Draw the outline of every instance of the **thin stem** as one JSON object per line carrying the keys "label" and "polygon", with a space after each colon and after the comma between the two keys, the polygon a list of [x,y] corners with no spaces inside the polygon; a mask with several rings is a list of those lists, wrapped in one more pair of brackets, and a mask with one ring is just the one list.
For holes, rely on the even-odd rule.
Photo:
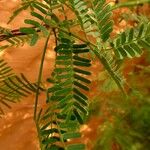
{"label": "thin stem", "polygon": [[37,109],[38,101],[39,93],[40,85],[42,77],[42,73],[43,69],[44,61],[47,48],[49,39],[51,34],[51,31],[50,31],[45,43],[45,44],[42,55],[40,67],[39,72],[37,84],[37,88],[35,100],[34,109],[34,119],[37,131],[39,142],[41,150],[42,150],[42,146],[41,141],[42,143],[40,133],[39,123],[37,122],[39,122],[39,118],[37,118]]}
{"label": "thin stem", "polygon": [[[12,30],[11,33],[13,34],[9,35],[4,35],[6,34],[0,35],[0,42],[5,41],[3,40],[7,40],[13,37],[21,36],[30,35],[28,34],[19,32],[19,29],[14,29],[16,30]],[[77,35],[73,33],[69,33],[70,35],[80,40],[81,41],[82,41],[95,47],[96,47],[96,45],[84,39]],[[56,28],[62,31],[63,31],[63,32],[68,34],[68,32],[62,28],[58,26],[52,27],[46,25],[42,25],[44,26],[48,29],[52,28],[50,29]],[[38,29],[37,32],[41,32],[42,31]],[[31,27],[34,28],[36,27]]]}
{"label": "thin stem", "polygon": [[36,122],[37,108],[38,102],[38,98],[40,86],[41,81],[42,77],[42,73],[43,69],[44,61],[47,48],[49,39],[50,37],[51,32],[49,32],[49,34],[46,40],[45,45],[44,47],[42,56],[41,61],[39,72],[37,84],[37,88],[35,101],[34,110],[34,119]]}
{"label": "thin stem", "polygon": [[70,35],[83,42],[87,44],[88,45],[90,45],[96,48],[96,45],[90,42],[83,38],[82,38],[79,36],[73,33],[69,33],[65,30],[59,27],[58,28],[58,29],[65,33]]}
{"label": "thin stem", "polygon": [[[11,34],[7,35],[5,34],[1,34],[0,37],[0,42],[5,41],[3,40],[7,40],[14,37],[21,36],[29,35],[30,34],[23,33],[18,30],[20,29],[15,29],[10,31]],[[36,29],[36,32],[40,32],[42,31],[38,29],[37,31]],[[37,27],[33,27],[31,28],[35,28]]]}
{"label": "thin stem", "polygon": [[40,149],[42,150],[43,149],[42,146],[42,140],[40,134],[40,130],[38,122],[35,121],[35,123],[37,131],[39,141]]}
{"label": "thin stem", "polygon": [[[22,36],[31,35],[31,34],[24,33],[20,32],[20,27],[19,29],[15,29],[10,31],[10,34],[6,35],[8,34],[0,34],[0,42],[5,41],[3,40],[7,40],[14,37]],[[41,30],[34,26],[30,27],[34,29],[35,29],[38,34],[39,32],[40,34]],[[48,29],[54,28],[49,26],[50,25],[44,24],[42,25],[47,28]]]}

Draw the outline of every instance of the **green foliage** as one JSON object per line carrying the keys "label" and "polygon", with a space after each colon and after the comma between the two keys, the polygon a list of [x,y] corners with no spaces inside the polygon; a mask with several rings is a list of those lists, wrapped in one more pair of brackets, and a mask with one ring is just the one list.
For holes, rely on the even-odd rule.
{"label": "green foliage", "polygon": [[[89,52],[89,50],[85,44],[75,44],[68,39],[61,38],[60,43],[55,49],[57,52],[56,62],[55,68],[53,74],[53,78],[56,80],[53,86],[47,90],[47,103],[49,106],[46,112],[41,116],[41,120],[45,122],[40,128],[40,134],[45,135],[42,138],[42,149],[51,149],[54,147],[59,149],[59,145],[62,145],[60,149],[65,149],[69,150],[80,149],[80,150],[84,149],[83,144],[72,145],[68,145],[68,140],[71,140],[75,138],[79,138],[81,136],[79,132],[79,125],[84,123],[87,117],[88,113],[88,99],[84,92],[89,91],[88,85],[90,82],[86,76],[91,74],[86,68],[91,66],[89,59],[83,57],[83,54]],[[51,117],[51,122],[48,121]]]}
{"label": "green foliage", "polygon": [[25,19],[24,22],[29,25],[31,25],[31,27],[21,27],[20,30],[22,33],[33,35],[32,36],[30,44],[31,46],[35,45],[39,38],[39,34],[36,32],[39,30],[43,32],[44,36],[47,36],[48,34],[48,32],[45,26],[42,25],[42,23],[45,19],[48,14],[49,10],[48,8],[49,8],[48,6],[43,4],[41,6],[38,2],[33,4],[35,10],[36,8],[39,12],[44,14],[45,16],[45,17],[34,11],[31,12],[31,15],[34,17],[39,19],[39,21],[37,21],[30,19]]}
{"label": "green foliage", "polygon": [[34,9],[33,6],[33,4],[37,1],[35,0],[22,0],[21,5],[18,9],[14,11],[8,22],[9,23],[13,21],[21,12],[28,9],[29,7],[32,11]]}
{"label": "green foliage", "polygon": [[[11,108],[11,105],[8,103],[14,103],[18,101],[23,97],[26,97],[31,94],[36,92],[37,87],[36,83],[32,83],[29,81],[27,79],[23,74],[19,75],[15,75],[12,70],[12,68],[8,66],[6,62],[4,60],[0,60],[0,117],[3,113],[4,115],[3,106],[4,106],[8,108]],[[40,90],[44,90],[44,89],[40,87]]]}
{"label": "green foliage", "polygon": [[23,46],[25,43],[30,41],[31,37],[29,36],[25,36],[27,35],[19,37],[14,37],[10,38],[7,40],[6,40],[8,44],[3,44],[5,45],[0,46],[0,51],[2,51],[8,48],[12,47],[16,47]]}
{"label": "green foliage", "polygon": [[0,81],[6,80],[4,79],[8,77],[12,75],[13,75],[12,70],[12,68],[8,67],[6,62],[4,60],[0,59]]}
{"label": "green foliage", "polygon": [[[95,17],[93,18],[92,21],[96,23],[94,24],[97,24],[99,31],[99,32],[101,35],[101,37],[104,42],[110,37],[110,33],[112,32],[113,28],[113,22],[111,18],[112,16],[111,7],[109,3],[107,5],[105,0],[100,1],[96,0],[94,0],[93,3],[93,9]],[[96,20],[94,19],[95,18],[96,18]]]}
{"label": "green foliage", "polygon": [[[110,18],[112,14],[111,9],[109,4],[106,4],[106,1],[96,1],[98,0],[92,1],[92,8],[89,8],[85,2],[83,1],[76,1],[70,0],[70,2],[78,18],[82,29],[85,31],[87,39],[88,39],[88,36],[91,35],[95,38],[96,38],[97,45],[94,45],[93,53],[94,51],[94,53],[98,58],[104,66],[107,71],[112,79],[113,79],[123,93],[125,94],[124,90],[123,89],[123,82],[124,80],[122,76],[120,75],[118,70],[119,70],[117,63],[118,62],[114,59],[112,54],[109,54],[112,52],[106,52],[105,49],[105,45],[109,44],[105,41],[108,40],[110,35],[109,35],[112,30],[113,26],[113,22],[111,18]],[[102,45],[103,42],[103,47]]]}
{"label": "green foliage", "polygon": [[[113,22],[110,18],[112,14],[111,10],[110,9],[111,7],[108,3],[107,5],[105,0],[100,1],[96,0],[95,0],[91,2],[92,7],[90,9],[88,6],[87,2],[78,0],[70,0],[70,3],[78,18],[82,28],[85,32],[87,35],[88,36],[90,35],[97,39],[98,44],[101,44],[99,43],[101,40],[105,42],[108,39],[113,28]],[[100,45],[99,46],[100,48]]]}
{"label": "green foliage", "polygon": [[1,45],[0,46],[0,52],[3,51],[8,48],[13,47],[17,47],[22,46],[26,43],[30,43],[29,42],[31,39],[32,38],[31,35],[20,34],[19,30],[17,29],[18,30],[14,30],[10,31],[12,30],[6,28],[0,27],[0,41],[4,41],[4,39],[6,43]]}
{"label": "green foliage", "polygon": [[[143,48],[148,50],[150,47],[150,22],[143,22],[136,26],[126,30],[121,33],[114,38],[111,37],[114,22],[112,18],[113,10],[120,7],[131,6],[150,1],[144,0],[140,2],[130,2],[119,4],[113,6],[105,0],[94,0],[90,1],[80,0],[46,0],[42,1],[38,0],[22,0],[21,6],[13,14],[10,18],[9,23],[14,20],[16,16],[24,10],[30,9],[31,19],[25,19],[24,21],[27,25],[27,27],[21,27],[16,30],[12,30],[0,27],[0,42],[5,41],[8,43],[0,46],[0,51],[10,47],[14,47],[21,46],[28,42],[33,47],[41,37],[46,38],[42,56],[38,79],[36,83],[31,83],[21,74],[20,76],[16,76],[3,60],[0,60],[0,104],[10,107],[6,102],[16,102],[16,100],[35,92],[36,94],[34,113],[34,118],[36,125],[41,149],[46,150],[82,150],[87,147],[81,142],[77,143],[75,139],[80,139],[81,135],[80,130],[80,125],[86,122],[89,111],[90,113],[88,96],[90,80],[88,79],[91,74],[90,70],[91,62],[90,52],[92,52],[103,66],[107,73],[106,81],[103,85],[103,89],[109,91],[117,86],[126,96],[126,91],[123,84],[127,85],[121,71],[121,66],[125,58],[132,58],[141,56]],[[111,111],[112,115],[115,114],[112,122],[106,121],[101,132],[103,136],[99,143],[97,144],[95,149],[103,149],[108,150],[112,148],[115,142],[121,147],[126,150],[132,150],[131,143],[134,141],[132,137],[141,138],[135,130],[139,130],[145,123],[149,125],[146,117],[150,114],[146,105],[142,106],[141,112],[137,113],[137,108],[133,109],[125,101],[124,105],[118,106],[123,110]],[[42,76],[43,65],[47,48],[50,40],[50,36],[54,36],[56,45],[54,49],[56,53],[55,68],[49,81],[53,83],[52,87],[46,87],[46,93],[47,97],[46,102],[46,108],[40,109],[39,113],[37,113],[38,98],[39,93]],[[83,37],[72,31],[73,26],[77,26],[84,33],[84,37]],[[136,127],[131,134],[122,137],[132,124],[133,123]],[[76,16],[70,20],[66,12],[67,9]],[[122,121],[121,115],[124,115],[125,119],[131,118],[131,124],[126,120]],[[135,123],[139,117],[143,117],[138,127]],[[109,110],[113,110],[119,105],[115,104]],[[131,117],[134,114],[130,111],[135,111],[137,116]],[[3,113],[2,107],[0,107],[0,112]]]}
{"label": "green foliage", "polygon": [[[129,99],[126,101],[123,100],[125,99],[118,94],[116,94],[116,93],[101,97],[100,95],[96,96],[97,102],[96,100],[96,104],[94,104],[90,110],[97,110],[96,114],[104,120],[100,125],[98,129],[98,131],[99,135],[97,140],[94,145],[94,150],[99,150],[97,149],[106,150],[110,150],[114,148],[117,148],[125,150],[148,150],[150,145],[149,146],[150,136],[150,132],[149,128],[150,122],[149,118],[150,114],[150,102],[149,100],[150,96],[148,91],[149,87],[149,79],[148,77],[150,72],[147,70],[149,70],[146,66],[142,66],[140,72],[133,72],[129,75],[128,79],[134,90],[130,91],[129,95]],[[101,109],[97,109],[93,108],[93,106],[97,108],[97,105],[99,105]],[[145,78],[141,84],[140,80],[141,78]],[[94,112],[95,115],[95,111],[91,111],[91,117]],[[101,110],[106,110],[102,112]],[[109,101],[108,99],[109,96]]]}
{"label": "green foliage", "polygon": [[[142,149],[148,150],[149,144],[149,136],[150,134],[149,127],[150,103],[145,100],[140,99],[142,102],[136,102],[132,103],[122,104],[122,101],[119,103],[117,105],[115,104],[114,100],[118,99],[119,100],[124,100],[119,97],[115,96],[110,98],[111,104],[111,105],[107,105],[107,110],[112,110],[108,113],[111,113],[111,116],[104,116],[102,113],[101,117],[105,117],[106,121],[99,126],[99,137],[97,141],[94,146],[95,150],[99,149],[106,150],[110,150],[115,146],[121,148],[119,149],[128,150],[144,150]],[[121,110],[115,112],[116,109]],[[111,119],[106,119],[106,118],[111,117]],[[131,97],[131,101],[133,99],[132,95]],[[116,105],[115,108],[113,105]]]}
{"label": "green foliage", "polygon": [[114,48],[114,51],[118,59],[122,59],[126,57],[133,58],[133,57],[137,57],[141,56],[142,52],[141,48],[150,49],[150,43],[149,45],[150,39],[150,23],[146,24],[142,24],[138,27],[135,29],[132,28],[126,31],[121,33],[112,43],[112,47]]}

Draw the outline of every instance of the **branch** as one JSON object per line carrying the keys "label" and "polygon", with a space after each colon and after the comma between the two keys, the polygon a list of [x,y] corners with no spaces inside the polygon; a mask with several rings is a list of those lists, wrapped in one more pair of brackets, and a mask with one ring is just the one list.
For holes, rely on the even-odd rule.
{"label": "branch", "polygon": [[[11,34],[4,34],[0,35],[0,42],[7,40],[11,38],[20,36],[29,35],[29,34],[24,33],[20,32],[20,29],[13,29],[15,30],[11,30],[10,33]],[[48,29],[51,27],[47,25],[42,25],[44,26]],[[42,31],[39,29],[36,30],[38,33]],[[35,27],[31,27],[35,29],[37,28]]]}
{"label": "branch", "polygon": [[44,64],[45,56],[48,44],[51,33],[51,31],[49,31],[49,34],[46,40],[42,55],[41,60],[39,71],[37,84],[37,88],[35,101],[34,110],[34,118],[35,122],[37,118],[37,112],[38,98],[40,87],[40,85],[42,77],[43,66]]}
{"label": "branch", "polygon": [[[88,41],[82,37],[74,33],[69,33],[65,30],[63,29],[59,26],[55,26],[51,27],[47,25],[43,25],[48,29],[56,29],[60,30],[65,33],[71,36],[72,36],[77,39],[85,43],[90,46],[91,50],[93,50],[93,51],[103,65],[106,66],[107,62],[104,58],[104,57],[99,56],[101,55],[94,49],[97,47],[94,43],[92,43],[89,41]],[[17,30],[12,30],[12,34],[13,33],[11,36],[5,35],[3,35],[3,40],[1,40],[1,38],[2,34],[0,37],[0,42],[7,39],[18,36],[28,35],[30,34],[25,34],[20,32],[19,29],[15,29]],[[123,86],[117,81],[115,76],[109,67],[106,68],[105,66],[105,68],[111,76],[121,90],[124,94],[125,95],[126,95],[126,91],[125,93]],[[35,111],[34,115],[35,115],[34,117],[36,118],[36,108],[37,102],[36,102],[35,107]],[[41,30],[37,30],[37,32],[41,32]],[[41,78],[40,76],[39,79]],[[33,28],[35,28],[34,26]],[[39,100],[35,100],[37,101]]]}

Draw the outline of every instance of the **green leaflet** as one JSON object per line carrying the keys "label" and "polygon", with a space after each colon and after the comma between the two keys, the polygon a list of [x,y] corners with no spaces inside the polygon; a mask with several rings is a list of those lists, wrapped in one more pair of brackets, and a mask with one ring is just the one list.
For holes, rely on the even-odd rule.
{"label": "green leaflet", "polygon": [[57,60],[66,60],[71,59],[69,58],[71,57],[67,56],[63,55],[65,56],[57,56]]}
{"label": "green leaflet", "polygon": [[24,33],[28,35],[32,34],[31,35],[33,36],[29,36],[32,38],[30,38],[31,40],[30,41],[30,45],[33,46],[35,45],[39,38],[39,36],[34,28],[25,27],[21,27],[23,28],[20,28],[20,32]]}
{"label": "green leaflet", "polygon": [[36,33],[36,32],[34,28],[22,27],[21,29],[20,27],[20,32],[28,34],[32,34]]}
{"label": "green leaflet", "polygon": [[34,2],[33,7],[39,11],[44,14],[47,14],[48,6],[41,3],[35,3]]}
{"label": "green leaflet", "polygon": [[74,43],[73,48],[86,48],[88,46],[85,44],[75,44]]}
{"label": "green leaflet", "polygon": [[87,106],[88,104],[88,102],[87,102],[79,96],[75,94],[73,96],[75,100],[76,98],[76,102],[77,101],[81,104]]}
{"label": "green leaflet", "polygon": [[68,122],[70,123],[65,124],[67,123],[60,123],[60,128],[65,129],[71,129],[71,131],[74,127],[76,129],[78,127],[78,123],[76,122]]}
{"label": "green leaflet", "polygon": [[89,63],[79,61],[75,61],[72,63],[76,66],[89,67],[92,65]]}
{"label": "green leaflet", "polygon": [[73,90],[70,88],[64,88],[66,89],[59,90],[55,92],[55,95],[64,95],[68,94]]}
{"label": "green leaflet", "polygon": [[62,147],[54,145],[49,146],[51,147],[46,147],[46,150],[64,150]]}
{"label": "green leaflet", "polygon": [[48,31],[45,26],[42,25],[38,22],[33,20],[27,19],[26,18],[24,22],[27,24],[33,25],[33,26],[38,28],[42,31],[44,36],[48,36]]}
{"label": "green leaflet", "polygon": [[74,69],[73,69],[75,72],[87,75],[91,75],[92,74],[88,71],[87,71],[74,67]]}
{"label": "green leaflet", "polygon": [[31,15],[37,18],[42,21],[43,19],[44,21],[44,17],[38,13],[36,12],[31,12]]}
{"label": "green leaflet", "polygon": [[73,95],[67,95],[66,97],[60,100],[60,105],[62,106],[66,105],[66,104],[70,99],[71,101],[73,97],[71,96]]}
{"label": "green leaflet", "polygon": [[80,92],[81,91],[76,88],[74,88],[73,91],[79,96],[85,100],[89,100],[88,99],[84,94]]}
{"label": "green leaflet", "polygon": [[77,132],[75,133],[65,133],[64,132],[63,137],[66,141],[68,139],[72,139],[81,137],[81,134]]}
{"label": "green leaflet", "polygon": [[74,78],[78,80],[88,84],[92,82],[91,81],[77,74],[74,74]]}
{"label": "green leaflet", "polygon": [[[79,104],[78,102],[75,102],[74,105],[77,111],[78,108],[78,111],[82,112],[84,114],[88,114],[88,110],[87,112],[85,105],[84,106]],[[85,108],[84,109],[84,107],[85,107]],[[81,117],[82,117],[82,116],[81,115]],[[84,117],[84,116],[83,115],[83,117]]]}
{"label": "green leaflet", "polygon": [[74,57],[73,55],[73,59],[75,59],[75,60],[87,63],[88,63],[92,62],[88,59],[81,57],[75,55]]}
{"label": "green leaflet", "polygon": [[81,83],[77,81],[74,81],[74,85],[86,91],[89,91],[89,88]]}
{"label": "green leaflet", "polygon": [[36,33],[34,33],[32,37],[30,42],[30,46],[34,46],[37,42],[39,38],[39,35]]}
{"label": "green leaflet", "polygon": [[85,150],[85,145],[83,144],[75,144],[67,146],[67,150]]}
{"label": "green leaflet", "polygon": [[80,124],[83,124],[84,122],[82,115],[75,109],[74,108],[73,112],[77,119]]}
{"label": "green leaflet", "polygon": [[142,48],[144,48],[148,50],[150,49],[149,38],[150,40],[150,23],[146,24],[142,24],[139,26],[133,29],[133,28],[130,29],[125,31],[119,35],[116,39],[114,39],[112,43],[112,47],[114,48],[114,51],[118,59],[124,59],[125,57],[134,58],[132,57],[137,57],[141,56],[142,52]]}

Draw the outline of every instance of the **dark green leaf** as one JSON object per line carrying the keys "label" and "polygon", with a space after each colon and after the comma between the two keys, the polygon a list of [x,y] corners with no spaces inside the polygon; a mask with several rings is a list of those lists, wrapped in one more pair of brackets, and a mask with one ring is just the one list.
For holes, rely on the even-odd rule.
{"label": "dark green leaf", "polygon": [[92,82],[84,77],[77,75],[79,74],[74,74],[74,78],[83,82],[87,83],[88,84]]}
{"label": "dark green leaf", "polygon": [[75,94],[73,96],[75,100],[82,104],[82,105],[87,106],[88,106],[87,102],[88,101],[81,98],[81,97]]}
{"label": "dark green leaf", "polygon": [[75,116],[76,116],[77,119],[80,124],[83,124],[84,122],[82,118],[80,113],[75,109],[73,111]]}
{"label": "dark green leaf", "polygon": [[73,56],[74,59],[78,61],[90,63],[91,61],[91,60],[81,57],[74,55],[76,56]]}
{"label": "dark green leaf", "polygon": [[30,46],[34,46],[37,42],[39,38],[39,36],[36,32],[35,34],[33,34],[30,44]]}
{"label": "dark green leaf", "polygon": [[67,146],[67,150],[85,150],[85,145],[83,144],[72,144],[74,145],[69,145]]}
{"label": "dark green leaf", "polygon": [[81,137],[81,134],[78,132],[74,132],[76,133],[73,132],[71,133],[65,133],[63,134],[63,138],[67,140],[68,139],[72,139]]}
{"label": "dark green leaf", "polygon": [[28,34],[34,34],[36,32],[34,28],[25,27],[21,27],[20,30],[20,32]]}
{"label": "dark green leaf", "polygon": [[74,68],[73,70],[78,73],[84,74],[87,75],[91,75],[91,72],[79,69],[80,68]]}
{"label": "dark green leaf", "polygon": [[74,81],[74,83],[73,81],[74,85],[84,90],[89,91],[89,88],[86,86],[80,83],[81,82]]}
{"label": "dark green leaf", "polygon": [[82,93],[77,89],[75,88],[72,90],[79,96],[86,100],[88,100],[88,98]]}
{"label": "dark green leaf", "polygon": [[89,67],[92,65],[89,63],[82,62],[78,61],[74,61],[73,64],[76,66]]}

